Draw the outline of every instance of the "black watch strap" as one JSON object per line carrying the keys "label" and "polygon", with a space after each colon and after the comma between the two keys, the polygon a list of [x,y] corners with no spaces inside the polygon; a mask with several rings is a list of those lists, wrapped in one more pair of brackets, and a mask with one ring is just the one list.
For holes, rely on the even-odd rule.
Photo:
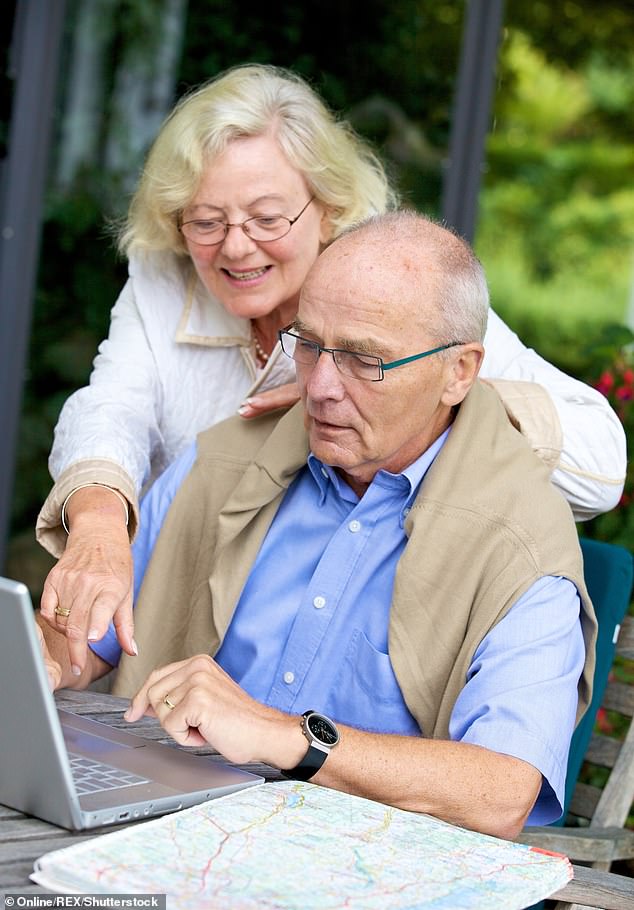
{"label": "black watch strap", "polygon": [[310,745],[306,754],[302,760],[295,768],[281,771],[284,778],[307,781],[315,775],[320,769],[328,756],[328,751],[319,748],[313,745]]}

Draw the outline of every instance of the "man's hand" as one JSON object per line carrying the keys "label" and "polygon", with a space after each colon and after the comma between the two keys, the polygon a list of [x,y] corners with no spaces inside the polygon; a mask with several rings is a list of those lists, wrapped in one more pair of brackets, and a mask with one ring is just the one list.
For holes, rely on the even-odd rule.
{"label": "man's hand", "polygon": [[49,651],[40,625],[36,622],[36,631],[42,651],[43,660],[48,677],[50,690],[52,692],[61,687],[62,671],[61,665],[52,656]]}
{"label": "man's hand", "polygon": [[[541,773],[527,762],[471,744],[361,731],[338,723],[341,740],[312,781],[411,811],[425,812],[455,824],[501,837],[513,838],[519,833],[541,788]],[[154,670],[132,701],[124,717],[131,723],[145,714],[157,717],[166,731],[181,745],[196,746],[208,744],[234,763],[263,762],[280,769],[294,768],[307,753],[307,741],[301,730],[300,719],[265,706],[252,699],[208,655],[201,655]]]}
{"label": "man's hand", "polygon": [[152,673],[134,698],[125,716],[126,721],[134,722],[144,714],[157,717],[166,731],[181,745],[194,746],[209,744],[229,760],[241,764],[254,761],[263,762],[282,768],[294,767],[306,752],[307,744],[301,730],[299,719],[260,704],[237,685],[210,656],[201,655],[168,665]]}
{"label": "man's hand", "polygon": [[260,416],[272,410],[292,407],[299,399],[299,389],[296,383],[290,383],[258,394],[248,398],[244,401],[238,410],[238,414],[246,419]]}
{"label": "man's hand", "polygon": [[66,636],[70,662],[78,676],[86,665],[88,640],[95,641],[102,638],[113,619],[119,642],[126,653],[135,655],[137,651],[133,636],[132,599],[133,568],[128,534],[120,501],[107,489],[93,487],[78,490],[69,502],[70,531],[65,552],[46,578],[41,601],[41,615],[52,628]]}
{"label": "man's hand", "polygon": [[66,640],[63,634],[59,633],[43,620],[40,612],[35,612],[36,630],[41,647],[44,665],[48,676],[51,692],[61,688],[70,688],[83,689],[92,682],[110,671],[113,668],[93,652],[89,650],[85,668],[80,675],[72,672],[71,668]]}

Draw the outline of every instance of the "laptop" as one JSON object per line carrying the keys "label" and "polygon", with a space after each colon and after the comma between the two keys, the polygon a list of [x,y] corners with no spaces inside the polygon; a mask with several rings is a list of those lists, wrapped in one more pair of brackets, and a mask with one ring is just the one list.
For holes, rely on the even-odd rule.
{"label": "laptop", "polygon": [[57,708],[51,692],[36,631],[31,599],[26,585],[0,577],[0,803],[68,829],[87,829],[165,814],[265,782],[262,777],[175,746],[153,742],[142,737]]}

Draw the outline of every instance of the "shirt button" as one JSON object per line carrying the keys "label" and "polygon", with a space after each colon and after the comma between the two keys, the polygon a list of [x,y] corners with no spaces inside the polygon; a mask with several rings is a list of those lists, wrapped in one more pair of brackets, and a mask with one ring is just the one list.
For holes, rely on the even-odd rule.
{"label": "shirt button", "polygon": [[410,507],[405,507],[403,510],[403,516],[406,517],[407,517],[410,512]]}
{"label": "shirt button", "polygon": [[313,600],[313,604],[316,609],[322,609],[326,604],[326,599],[322,596],[316,596]]}
{"label": "shirt button", "polygon": [[361,523],[357,520],[351,520],[348,526],[349,530],[353,533],[357,533],[361,528]]}
{"label": "shirt button", "polygon": [[288,685],[290,685],[294,682],[295,678],[295,674],[291,671],[288,671],[284,673],[283,678],[284,682]]}
{"label": "shirt button", "polygon": [[328,478],[328,472],[325,467],[322,466],[321,468],[321,472],[324,477],[327,478]]}

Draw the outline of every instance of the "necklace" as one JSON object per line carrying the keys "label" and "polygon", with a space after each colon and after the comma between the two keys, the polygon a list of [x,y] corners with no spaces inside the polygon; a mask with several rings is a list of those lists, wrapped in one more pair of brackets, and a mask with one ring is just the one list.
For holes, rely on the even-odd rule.
{"label": "necklace", "polygon": [[270,355],[265,352],[258,339],[256,333],[255,325],[252,320],[251,325],[252,340],[257,360],[264,366],[268,362]]}

